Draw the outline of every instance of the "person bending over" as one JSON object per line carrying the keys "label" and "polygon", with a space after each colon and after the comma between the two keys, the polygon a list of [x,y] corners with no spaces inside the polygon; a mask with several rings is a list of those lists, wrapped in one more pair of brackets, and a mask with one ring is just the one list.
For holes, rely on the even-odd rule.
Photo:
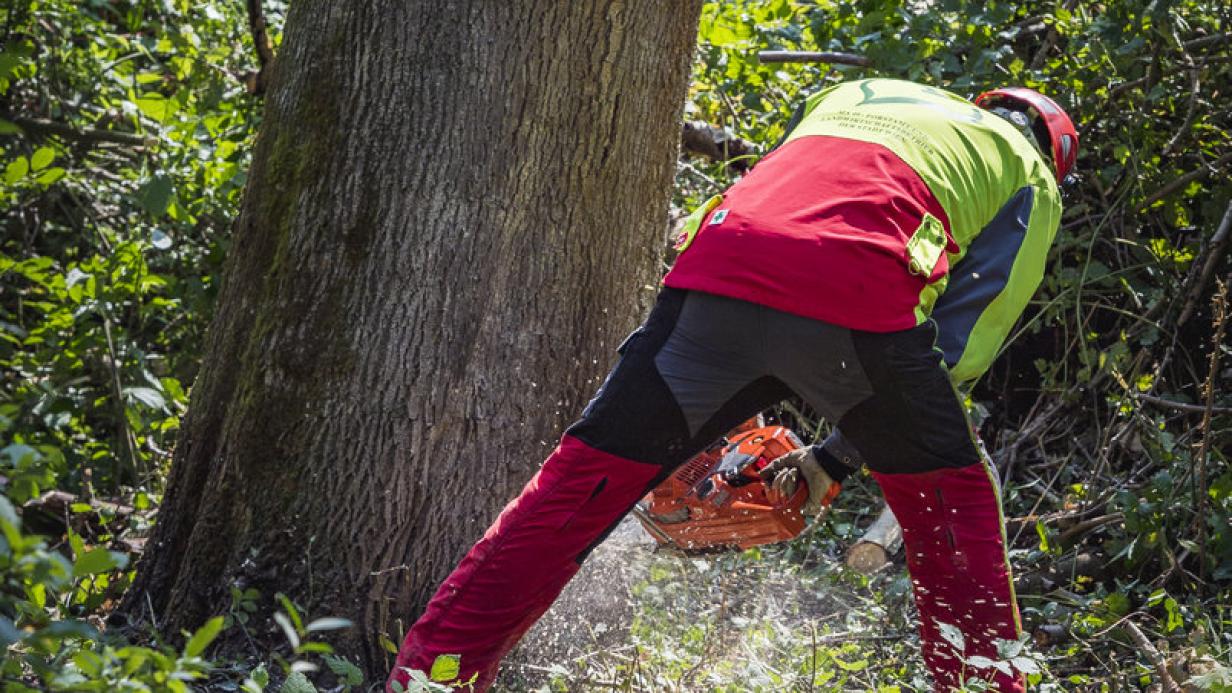
{"label": "person bending over", "polygon": [[[972,656],[997,659],[996,641],[1020,636],[998,488],[954,386],[983,374],[1038,285],[1060,217],[1059,186],[1075,163],[1078,141],[1072,122],[1053,100],[1031,90],[1007,87],[982,94],[973,102],[936,88],[890,79],[865,79],[831,86],[805,100],[780,144],[738,182],[691,214],[677,243],[680,253],[647,319],[618,349],[619,359],[601,387],[533,478],[448,576],[407,634],[388,684],[405,684],[412,668],[486,689],[497,675],[500,660],[545,611],[594,548],[644,494],[734,426],[787,397],[800,396],[842,432],[771,463],[771,486],[781,490],[806,481],[813,511],[860,459],[879,484],[902,528],[920,621],[923,656],[939,692],[959,687],[964,677],[982,677],[1001,691],[1024,691],[1023,676],[969,666]],[[942,623],[959,628],[962,652],[940,635]]]}

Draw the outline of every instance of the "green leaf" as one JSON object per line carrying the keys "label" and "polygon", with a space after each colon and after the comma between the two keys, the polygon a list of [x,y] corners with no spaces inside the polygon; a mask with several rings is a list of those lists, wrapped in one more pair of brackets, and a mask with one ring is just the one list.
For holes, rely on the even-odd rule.
{"label": "green leaf", "polygon": [[151,234],[151,245],[158,250],[164,250],[169,249],[172,245],[172,239],[163,231],[159,229],[154,229]]}
{"label": "green leaf", "polygon": [[185,646],[184,657],[195,657],[200,656],[221,631],[223,626],[224,618],[218,615],[208,621],[194,633]]}
{"label": "green leaf", "polygon": [[20,63],[19,58],[7,51],[0,53],[0,79],[8,78]]}
{"label": "green leaf", "polygon": [[10,185],[14,185],[28,173],[29,169],[29,162],[24,155],[7,164],[5,171],[5,182]]}
{"label": "green leaf", "polygon": [[303,672],[297,671],[293,671],[285,680],[279,690],[282,693],[317,693],[318,689],[315,686],[306,676]]}
{"label": "green leaf", "polygon": [[55,621],[28,637],[44,637],[55,639],[77,638],[82,640],[98,638],[98,631],[90,624],[79,620],[71,619],[69,620]]}
{"label": "green leaf", "polygon": [[12,620],[4,616],[0,616],[0,650],[6,649],[11,645],[21,640],[23,636],[22,632],[16,628]]}
{"label": "green leaf", "polygon": [[74,267],[64,276],[65,286],[67,288],[71,288],[80,283],[89,279],[92,275],[83,271],[78,267]]}
{"label": "green leaf", "polygon": [[[6,79],[11,76],[16,69],[22,62],[33,54],[33,45],[26,41],[13,42],[6,46],[2,53],[0,51],[0,79]],[[7,10],[10,12],[16,11],[11,7]]]}
{"label": "green leaf", "polygon": [[1037,521],[1035,528],[1040,540],[1039,547],[1042,552],[1046,553],[1050,553],[1050,543],[1048,537],[1048,531],[1043,522]]}
{"label": "green leaf", "polygon": [[138,190],[136,198],[138,204],[151,215],[155,217],[160,217],[165,213],[172,202],[175,194],[174,186],[170,178],[162,173],[149,178]]}
{"label": "green leaf", "polygon": [[459,678],[460,670],[460,661],[461,655],[455,654],[442,654],[437,656],[432,665],[429,674],[432,681],[443,682],[447,682],[455,680]]}
{"label": "green leaf", "polygon": [[128,560],[125,555],[102,548],[96,548],[85,553],[77,558],[73,565],[73,577],[82,577],[104,573],[125,566]]}
{"label": "green leaf", "polygon": [[86,552],[84,542],[79,535],[71,530],[69,530],[68,535],[70,545],[74,557],[82,557]]}
{"label": "green leaf", "polygon": [[141,112],[148,117],[160,123],[164,123],[178,111],[178,104],[174,100],[170,100],[157,93],[148,93],[134,100],[134,103]]}
{"label": "green leaf", "polygon": [[997,639],[995,643],[999,659],[1006,660],[1012,659],[1019,656],[1022,652],[1026,642],[1025,634],[1023,638],[1015,640],[1001,639]]}
{"label": "green leaf", "polygon": [[284,633],[293,650],[299,648],[300,644],[300,637],[290,620],[284,613],[278,612],[273,615],[275,622],[280,626]]}
{"label": "green leaf", "polygon": [[43,186],[49,186],[57,182],[66,175],[66,170],[61,167],[51,167],[42,172],[37,176],[36,181]]}
{"label": "green leaf", "polygon": [[1168,597],[1164,602],[1165,609],[1167,616],[1165,627],[1165,631],[1170,633],[1184,625],[1184,621],[1179,609],[1178,605],[1175,599]]}
{"label": "green leaf", "polygon": [[962,653],[965,649],[965,639],[961,630],[956,626],[952,624],[941,622],[939,625],[940,634],[957,652]]}
{"label": "green leaf", "polygon": [[129,387],[122,390],[126,400],[135,400],[153,409],[163,410],[166,406],[165,397],[155,389],[147,387]]}
{"label": "green leaf", "polygon": [[1006,675],[1011,675],[1011,665],[1005,662],[999,661],[980,655],[976,655],[965,658],[965,663],[976,669],[994,669]]}
{"label": "green leaf", "polygon": [[11,501],[5,495],[0,495],[0,520],[8,522],[15,528],[20,528],[21,522]]}
{"label": "green leaf", "polygon": [[48,166],[55,158],[55,151],[49,147],[41,147],[35,151],[30,160],[30,166],[33,171],[38,171]]}
{"label": "green leaf", "polygon": [[363,675],[361,670],[357,666],[346,659],[335,655],[326,655],[324,659],[328,668],[346,685],[354,687],[360,686],[363,682]]}
{"label": "green leaf", "polygon": [[72,655],[72,660],[76,667],[88,675],[92,678],[98,678],[104,665],[101,657],[97,654],[88,650],[81,650]]}
{"label": "green leaf", "polygon": [[1042,672],[1039,665],[1033,658],[1023,656],[1010,659],[1011,666],[1016,670],[1025,674],[1036,674]]}
{"label": "green leaf", "polygon": [[345,618],[331,617],[325,617],[310,622],[305,628],[305,632],[311,632],[332,630],[350,628],[354,626],[353,622]]}
{"label": "green leaf", "polygon": [[832,659],[838,667],[844,671],[851,672],[863,671],[868,668],[868,663],[867,659],[862,659],[852,662],[847,662],[836,657]]}
{"label": "green leaf", "polygon": [[293,623],[295,631],[299,633],[305,632],[301,618],[299,613],[293,602],[284,594],[280,592],[274,595],[283,607]]}

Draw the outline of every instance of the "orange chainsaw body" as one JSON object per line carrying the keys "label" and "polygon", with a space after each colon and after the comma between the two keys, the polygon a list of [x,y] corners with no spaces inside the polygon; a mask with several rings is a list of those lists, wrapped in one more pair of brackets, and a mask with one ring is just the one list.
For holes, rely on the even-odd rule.
{"label": "orange chainsaw body", "polygon": [[788,540],[800,534],[806,525],[801,509],[808,497],[808,490],[803,483],[790,498],[772,503],[758,472],[776,458],[803,445],[793,432],[783,426],[762,426],[756,418],[737,428],[725,439],[691,459],[653,490],[638,504],[636,516],[660,545],[687,551],[702,551],[727,548],[745,548]]}

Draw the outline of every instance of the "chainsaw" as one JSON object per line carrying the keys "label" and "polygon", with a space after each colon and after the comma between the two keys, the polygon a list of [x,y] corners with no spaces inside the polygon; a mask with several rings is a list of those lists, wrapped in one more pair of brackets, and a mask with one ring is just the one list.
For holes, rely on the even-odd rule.
{"label": "chainsaw", "polygon": [[808,489],[802,482],[790,498],[771,500],[771,495],[759,475],[760,470],[778,457],[802,446],[800,439],[787,427],[766,425],[757,417],[742,424],[709,448],[689,460],[637,504],[632,512],[661,547],[692,553],[736,548],[741,549],[788,540],[798,536],[805,526],[805,517],[801,510],[808,497]]}

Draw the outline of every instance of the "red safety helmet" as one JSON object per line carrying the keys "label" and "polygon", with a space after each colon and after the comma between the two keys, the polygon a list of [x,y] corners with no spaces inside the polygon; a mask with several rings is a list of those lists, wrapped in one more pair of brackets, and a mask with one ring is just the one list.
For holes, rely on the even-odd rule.
{"label": "red safety helmet", "polygon": [[981,108],[990,109],[1000,106],[1025,111],[1034,120],[1042,121],[1043,125],[1047,132],[1056,175],[1059,183],[1063,182],[1075,165],[1079,141],[1076,130],[1070,118],[1054,100],[1031,89],[1019,87],[1007,87],[984,92],[975,99],[975,104]]}

